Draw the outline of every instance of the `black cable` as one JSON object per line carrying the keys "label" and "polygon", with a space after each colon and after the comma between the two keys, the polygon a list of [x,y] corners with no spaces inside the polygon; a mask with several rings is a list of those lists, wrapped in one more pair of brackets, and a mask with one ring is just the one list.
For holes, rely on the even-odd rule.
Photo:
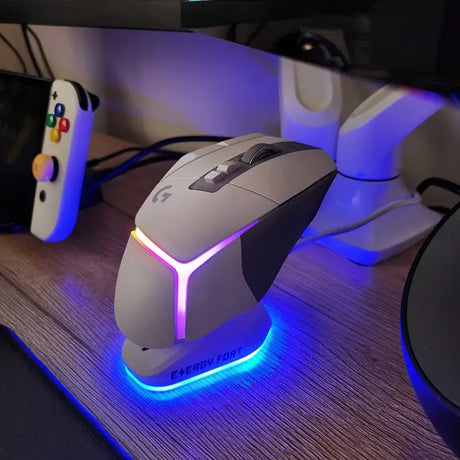
{"label": "black cable", "polygon": [[[152,164],[164,161],[176,161],[187,153],[181,152],[163,150],[159,150],[154,157],[139,161],[135,163],[128,168],[124,169],[122,172],[118,173],[116,177],[118,177],[126,173],[139,168]],[[107,169],[97,170],[96,173],[95,179],[99,186],[99,181],[113,171],[116,168],[105,168]]]}
{"label": "black cable", "polygon": [[28,25],[26,25],[26,33],[29,32],[33,37],[37,45],[44,64],[48,72],[49,76],[53,79],[55,79],[55,76],[52,70],[46,55],[43,48],[42,43],[40,39],[33,29]]}
{"label": "black cable", "polygon": [[248,37],[245,43],[244,44],[245,46],[249,46],[265,27],[267,23],[268,22],[262,22],[254,29]]}
{"label": "black cable", "polygon": [[3,34],[4,33],[0,33],[0,38],[13,52],[16,56],[21,65],[24,74],[28,73],[26,65],[24,60],[21,55],[17,49]]}
{"label": "black cable", "polygon": [[34,67],[38,76],[43,77],[43,74],[36,60],[34,53],[32,49],[27,31],[27,25],[22,23],[21,28],[23,36],[28,52],[29,56],[32,61]]}
{"label": "black cable", "polygon": [[96,187],[108,181],[121,174],[132,167],[136,163],[146,156],[152,153],[157,152],[162,149],[162,147],[173,144],[181,143],[200,142],[220,142],[229,139],[228,137],[216,136],[207,136],[193,135],[191,136],[181,136],[165,139],[153,144],[147,148],[140,151],[127,160],[111,170],[105,175],[94,182],[90,187]]}
{"label": "black cable", "polygon": [[421,182],[417,187],[416,190],[421,196],[430,186],[435,186],[449,191],[459,196],[460,196],[460,185],[448,180],[442,178],[436,177],[429,177]]}
{"label": "black cable", "polygon": [[129,147],[121,149],[109,154],[99,158],[88,160],[86,164],[87,167],[92,167],[116,157],[125,153],[131,152],[135,151],[138,152],[147,148],[149,147],[132,146],[134,147]]}
{"label": "black cable", "polygon": [[170,151],[164,150],[159,150],[160,155],[150,158],[136,162],[122,173],[130,171],[150,164],[155,163],[162,161],[174,160],[178,160],[186,154],[185,152]]}

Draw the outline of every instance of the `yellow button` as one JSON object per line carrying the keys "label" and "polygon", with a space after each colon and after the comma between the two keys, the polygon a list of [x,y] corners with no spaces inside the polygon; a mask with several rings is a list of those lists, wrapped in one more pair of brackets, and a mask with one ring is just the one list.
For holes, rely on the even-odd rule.
{"label": "yellow button", "polygon": [[61,136],[60,132],[58,128],[53,128],[52,130],[51,128],[50,137],[51,141],[55,142],[56,143],[60,141]]}
{"label": "yellow button", "polygon": [[45,154],[38,154],[34,159],[32,165],[32,171],[33,175],[37,181],[43,182],[47,182],[52,180],[55,173],[55,162],[52,156]]}

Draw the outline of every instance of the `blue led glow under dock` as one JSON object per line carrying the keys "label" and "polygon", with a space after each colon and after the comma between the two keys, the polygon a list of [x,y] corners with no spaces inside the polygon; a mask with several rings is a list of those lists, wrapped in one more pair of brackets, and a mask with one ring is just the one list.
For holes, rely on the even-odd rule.
{"label": "blue led glow under dock", "polygon": [[[260,357],[262,359],[264,353],[260,353],[264,350],[271,339],[272,333],[272,329],[270,329],[262,345],[254,351],[243,357],[230,363],[221,366],[192,377],[174,384],[162,386],[149,385],[142,382],[125,366],[126,373],[137,385],[146,390],[154,392],[164,392],[174,390],[197,381],[219,374],[223,371],[228,370],[237,366],[240,368],[244,363],[259,364],[252,362]],[[209,379],[209,384],[211,384],[213,380]]]}

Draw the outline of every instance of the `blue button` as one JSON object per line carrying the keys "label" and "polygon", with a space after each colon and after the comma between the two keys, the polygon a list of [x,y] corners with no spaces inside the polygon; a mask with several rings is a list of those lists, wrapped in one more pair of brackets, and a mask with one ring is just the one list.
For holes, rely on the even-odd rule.
{"label": "blue button", "polygon": [[56,116],[58,117],[62,117],[63,116],[65,112],[65,108],[63,104],[59,103],[55,105],[55,107],[54,111]]}

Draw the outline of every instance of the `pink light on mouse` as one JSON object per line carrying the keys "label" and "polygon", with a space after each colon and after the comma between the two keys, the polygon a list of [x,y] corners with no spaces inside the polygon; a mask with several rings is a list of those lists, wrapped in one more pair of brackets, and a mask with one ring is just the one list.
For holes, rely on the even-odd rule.
{"label": "pink light on mouse", "polygon": [[138,227],[132,232],[132,236],[147,250],[155,257],[168,266],[173,271],[175,278],[175,294],[174,298],[175,320],[175,330],[176,340],[180,340],[185,339],[188,284],[191,276],[196,270],[229,244],[259,222],[255,221],[231,235],[215,245],[194,259],[188,262],[182,262],[178,261],[164,251],[145,235]]}

